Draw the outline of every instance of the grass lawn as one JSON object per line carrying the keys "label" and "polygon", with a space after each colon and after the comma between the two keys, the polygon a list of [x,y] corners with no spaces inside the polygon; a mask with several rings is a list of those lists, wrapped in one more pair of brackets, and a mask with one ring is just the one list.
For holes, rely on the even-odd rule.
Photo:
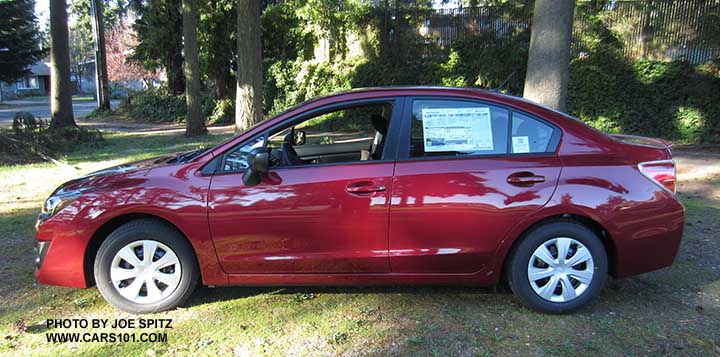
{"label": "grass lawn", "polygon": [[[0,167],[0,272],[3,282],[0,286],[0,354],[36,354],[144,355],[165,354],[305,355],[368,354],[476,355],[516,354],[569,355],[588,353],[612,355],[639,354],[720,354],[720,247],[717,243],[720,230],[720,194],[716,189],[720,181],[720,170],[687,177],[700,183],[691,194],[681,196],[687,208],[688,224],[681,252],[675,265],[663,270],[628,279],[610,282],[598,300],[575,315],[557,316],[537,314],[521,306],[510,293],[475,287],[404,287],[222,288],[200,288],[184,307],[168,312],[142,317],[173,319],[172,330],[157,330],[168,333],[168,343],[47,343],[45,332],[86,332],[90,329],[45,329],[45,319],[70,318],[136,318],[106,305],[95,288],[83,290],[33,285],[33,226],[38,207],[55,186],[78,175],[123,162],[215,143],[228,137],[215,135],[200,139],[187,139],[180,135],[153,135],[106,133],[107,145],[98,149],[84,148],[62,158],[73,167],[62,167],[46,164]],[[152,330],[122,330],[106,328],[103,332],[148,332]]]}

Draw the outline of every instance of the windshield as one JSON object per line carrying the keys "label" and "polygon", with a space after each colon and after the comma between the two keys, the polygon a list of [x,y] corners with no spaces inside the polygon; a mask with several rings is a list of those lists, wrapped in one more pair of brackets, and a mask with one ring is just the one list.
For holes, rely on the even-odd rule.
{"label": "windshield", "polygon": [[195,150],[180,154],[176,157],[168,162],[169,163],[186,163],[191,161],[195,158],[208,151],[211,148],[203,148],[201,149]]}

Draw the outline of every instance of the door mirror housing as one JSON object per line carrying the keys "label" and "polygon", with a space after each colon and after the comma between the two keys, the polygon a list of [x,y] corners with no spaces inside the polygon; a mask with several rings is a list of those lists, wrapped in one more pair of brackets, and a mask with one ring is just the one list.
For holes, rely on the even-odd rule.
{"label": "door mirror housing", "polygon": [[269,168],[269,154],[267,148],[258,148],[251,151],[247,158],[248,167],[242,175],[242,181],[247,186],[254,186],[259,184],[262,180],[262,175],[267,173]]}
{"label": "door mirror housing", "polygon": [[304,145],[306,142],[306,132],[301,130],[294,130],[294,134],[293,143],[294,146]]}

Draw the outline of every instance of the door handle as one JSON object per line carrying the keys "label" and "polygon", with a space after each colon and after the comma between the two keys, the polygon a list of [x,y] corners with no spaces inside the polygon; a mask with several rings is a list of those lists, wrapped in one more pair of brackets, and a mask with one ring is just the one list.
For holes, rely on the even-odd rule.
{"label": "door handle", "polygon": [[530,186],[539,183],[545,182],[545,177],[540,175],[536,175],[530,172],[518,172],[520,173],[515,173],[508,176],[507,181],[510,184],[521,186]]}
{"label": "door handle", "polygon": [[354,183],[349,185],[345,187],[346,192],[353,194],[367,194],[377,192],[382,192],[386,190],[386,185],[376,184],[373,182],[365,181]]}

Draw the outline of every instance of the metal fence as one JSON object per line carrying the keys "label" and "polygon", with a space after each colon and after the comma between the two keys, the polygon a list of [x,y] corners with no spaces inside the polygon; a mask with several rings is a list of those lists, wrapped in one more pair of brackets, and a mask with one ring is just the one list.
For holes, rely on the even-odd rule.
{"label": "metal fence", "polygon": [[625,55],[630,58],[665,59],[670,60],[683,60],[693,63],[701,63],[720,56],[720,0],[695,0],[673,1],[665,0],[663,1],[618,1],[610,4],[602,11],[605,20],[615,32],[619,34],[624,45]]}
{"label": "metal fence", "polygon": [[[601,9],[597,10],[604,23],[620,37],[626,57],[633,59],[682,60],[697,64],[720,56],[720,0],[630,0],[626,1],[610,1]],[[410,12],[402,15],[413,19],[410,23],[419,24],[418,40],[435,44],[441,49],[449,49],[456,40],[488,31],[500,37],[508,37],[529,30],[531,21],[528,9],[519,7],[504,7],[480,6],[454,9],[444,9],[427,12]],[[585,28],[585,20],[578,15],[575,23],[574,38],[580,38]]]}
{"label": "metal fence", "polygon": [[500,37],[509,37],[515,34],[529,30],[530,22],[530,16],[520,8],[482,6],[469,8],[451,9],[441,9],[427,17],[421,28],[421,33],[426,31],[428,36],[435,39],[441,48],[450,48],[454,41],[469,36],[478,35],[483,32],[491,32]]}

